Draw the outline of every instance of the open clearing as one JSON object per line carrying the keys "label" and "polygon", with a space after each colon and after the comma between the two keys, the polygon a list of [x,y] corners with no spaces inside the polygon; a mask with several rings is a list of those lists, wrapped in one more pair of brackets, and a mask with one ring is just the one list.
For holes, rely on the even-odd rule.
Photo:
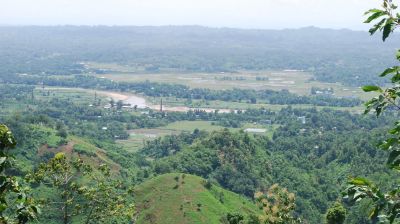
{"label": "open clearing", "polygon": [[132,151],[136,151],[142,147],[146,141],[154,139],[158,137],[166,136],[167,135],[178,134],[182,132],[193,132],[196,128],[200,130],[212,131],[217,130],[223,129],[224,127],[211,124],[213,123],[206,121],[178,121],[180,122],[175,122],[163,127],[156,128],[152,129],[137,129],[129,131],[130,135],[129,140],[118,140],[117,142],[123,146],[125,150]]}
{"label": "open clearing", "polygon": [[106,95],[102,94],[99,93],[99,91],[93,91],[85,89],[77,88],[73,88],[51,87],[47,87],[47,86],[43,89],[38,87],[36,88],[34,93],[36,98],[45,100],[49,100],[53,98],[55,98],[65,100],[72,100],[76,103],[80,103],[85,104],[94,102],[95,96],[95,92],[97,92],[98,93],[98,97],[101,98],[105,99]]}

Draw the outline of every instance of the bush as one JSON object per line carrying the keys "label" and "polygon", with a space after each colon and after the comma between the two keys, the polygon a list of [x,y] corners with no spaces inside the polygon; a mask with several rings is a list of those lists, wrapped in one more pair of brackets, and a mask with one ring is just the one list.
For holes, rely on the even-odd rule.
{"label": "bush", "polygon": [[203,186],[207,189],[211,189],[212,188],[212,184],[210,180],[204,180],[203,182]]}
{"label": "bush", "polygon": [[92,157],[96,157],[96,153],[92,151],[94,150],[89,147],[81,144],[75,144],[73,148],[74,152],[75,152],[82,155],[86,155]]}

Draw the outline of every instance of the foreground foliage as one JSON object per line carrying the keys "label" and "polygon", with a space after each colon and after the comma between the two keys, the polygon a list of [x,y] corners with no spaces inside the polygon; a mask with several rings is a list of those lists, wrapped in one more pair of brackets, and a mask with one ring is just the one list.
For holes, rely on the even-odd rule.
{"label": "foreground foliage", "polygon": [[262,209],[265,214],[259,217],[261,223],[274,224],[290,224],[301,223],[301,220],[294,218],[292,213],[295,209],[295,196],[293,193],[289,193],[286,188],[281,188],[278,184],[274,184],[265,192],[255,192],[255,199]]}
{"label": "foreground foliage", "polygon": [[67,158],[64,154],[59,153],[47,163],[41,164],[36,172],[28,176],[33,182],[42,183],[52,188],[56,189],[56,197],[53,197],[45,199],[46,209],[50,210],[57,210],[60,215],[60,219],[65,224],[73,222],[75,215],[85,223],[108,223],[112,222],[125,223],[133,219],[134,211],[134,205],[129,203],[129,194],[123,187],[122,183],[111,178],[110,168],[102,164],[97,172],[89,165],[80,159],[73,160]]}
{"label": "foreground foliage", "polygon": [[6,125],[0,124],[0,223],[17,223],[21,224],[36,219],[38,214],[40,211],[34,200],[28,195],[29,189],[19,184],[18,180],[15,176],[7,175],[6,171],[13,167],[14,160],[8,151],[16,146],[16,142],[11,132]]}
{"label": "foreground foliage", "polygon": [[[399,221],[400,215],[400,186],[392,187],[388,190],[384,190],[366,178],[357,178],[351,179],[345,195],[352,202],[358,202],[362,200],[368,199],[373,202],[373,209],[370,211],[369,218],[373,220],[378,220],[381,222],[386,222],[393,223]],[[385,70],[381,75],[381,77],[392,75],[391,79],[392,87],[384,89],[377,86],[363,86],[364,91],[370,92],[374,91],[381,94],[366,103],[366,114],[372,110],[379,116],[385,111],[399,111],[400,107],[398,100],[400,93],[400,66],[395,66]],[[382,37],[384,42],[388,37],[400,24],[400,14],[395,12],[397,6],[390,0],[383,0],[382,9],[371,9],[366,13],[370,17],[364,22],[369,23],[376,20],[380,21],[369,30],[372,35],[379,30],[383,33]],[[394,128],[388,132],[391,136],[382,142],[379,147],[383,150],[389,153],[387,165],[392,170],[400,171],[400,122],[396,122]],[[397,59],[400,60],[400,50],[397,54]]]}

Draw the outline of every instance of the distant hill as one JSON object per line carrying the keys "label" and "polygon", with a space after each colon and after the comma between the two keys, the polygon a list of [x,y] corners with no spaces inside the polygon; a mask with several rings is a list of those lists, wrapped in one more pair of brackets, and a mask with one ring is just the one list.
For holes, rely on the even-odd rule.
{"label": "distant hill", "polygon": [[227,215],[228,212],[233,213],[239,212],[243,214],[257,214],[261,211],[250,201],[234,193],[213,185],[210,189],[205,188],[205,180],[196,176],[184,174],[171,173],[162,175],[149,180],[140,185],[135,188],[135,192],[136,204],[140,214],[137,221],[138,224],[153,223],[173,224],[196,223],[220,223],[221,218]]}
{"label": "distant hill", "polygon": [[87,72],[81,62],[89,61],[109,63],[116,63],[146,69],[150,72],[164,71],[199,72],[215,72],[245,70],[280,69],[299,69],[313,72],[319,80],[331,82],[341,82],[351,85],[359,86],[376,82],[383,82],[377,76],[378,72],[395,63],[394,52],[400,36],[395,34],[388,42],[384,43],[377,37],[370,37],[368,33],[358,31],[322,29],[311,27],[300,29],[272,30],[252,30],[190,26],[141,27],[73,26],[66,26],[46,27],[28,26],[26,27],[0,27],[0,79],[18,73],[39,74],[74,74]]}

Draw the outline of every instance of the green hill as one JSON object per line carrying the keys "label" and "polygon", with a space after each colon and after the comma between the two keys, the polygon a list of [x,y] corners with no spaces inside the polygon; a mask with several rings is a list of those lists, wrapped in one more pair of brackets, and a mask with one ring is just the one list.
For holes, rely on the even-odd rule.
{"label": "green hill", "polygon": [[210,187],[206,188],[206,181],[200,177],[186,174],[181,174],[173,173],[159,176],[145,182],[135,188],[135,193],[136,201],[139,212],[137,223],[141,224],[146,223],[180,224],[187,223],[220,223],[222,217],[226,216],[228,212],[233,213],[239,213],[248,215],[253,214],[257,214],[260,212],[255,204],[243,197],[214,185]]}

